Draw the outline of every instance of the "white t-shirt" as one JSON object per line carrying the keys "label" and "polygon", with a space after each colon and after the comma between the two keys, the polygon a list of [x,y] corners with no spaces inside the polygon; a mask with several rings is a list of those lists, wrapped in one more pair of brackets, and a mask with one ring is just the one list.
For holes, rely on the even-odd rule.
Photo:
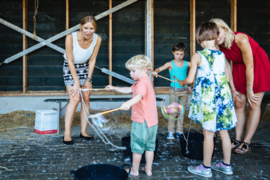
{"label": "white t-shirt", "polygon": [[[79,64],[84,63],[89,60],[93,52],[93,50],[96,44],[97,39],[97,35],[95,32],[93,35],[93,40],[90,46],[86,49],[81,48],[79,44],[77,39],[77,35],[78,31],[76,32],[71,33],[73,38],[73,52],[74,64]],[[65,51],[64,57],[67,62],[67,60],[66,53]]]}

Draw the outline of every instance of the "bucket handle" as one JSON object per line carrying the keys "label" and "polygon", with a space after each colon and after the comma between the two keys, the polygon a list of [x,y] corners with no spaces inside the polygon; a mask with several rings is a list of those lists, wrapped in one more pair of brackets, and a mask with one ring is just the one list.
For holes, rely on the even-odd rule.
{"label": "bucket handle", "polygon": [[120,169],[123,169],[126,170],[123,168],[127,166],[129,168],[128,177],[130,174],[131,170],[131,166],[128,164],[124,164],[120,166]]}
{"label": "bucket handle", "polygon": [[75,171],[73,170],[70,171],[71,175],[76,179],[74,180],[78,180],[75,176]]}

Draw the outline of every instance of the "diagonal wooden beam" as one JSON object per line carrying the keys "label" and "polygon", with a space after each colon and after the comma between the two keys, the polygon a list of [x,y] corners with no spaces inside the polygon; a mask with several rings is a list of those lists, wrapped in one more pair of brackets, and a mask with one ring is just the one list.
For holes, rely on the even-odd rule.
{"label": "diagonal wooden beam", "polygon": [[[5,60],[4,63],[8,63],[13,61],[31,52],[35,51],[35,50],[47,45],[54,41],[55,41],[65,36],[70,33],[79,29],[80,28],[80,24],[79,24],[75,26],[54,36],[33,46],[25,50],[10,57]],[[138,0],[127,0],[127,1],[114,7],[114,8],[108,10],[96,16],[95,17],[96,20],[98,20],[102,18],[123,8],[137,1]]]}
{"label": "diagonal wooden beam", "polygon": [[[44,42],[45,40],[37,36],[37,39],[33,38],[34,36],[35,35],[15,25],[13,25],[13,24],[6,21],[1,18],[0,19],[0,23],[7,26],[8,27],[16,31],[25,35],[30,38],[39,42]],[[65,49],[62,48],[51,43],[49,43],[45,45],[63,54],[65,53]]]}

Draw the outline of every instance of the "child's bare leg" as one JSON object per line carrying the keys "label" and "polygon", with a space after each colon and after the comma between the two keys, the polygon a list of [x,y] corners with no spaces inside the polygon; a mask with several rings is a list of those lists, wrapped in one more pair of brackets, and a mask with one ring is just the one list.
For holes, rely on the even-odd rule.
{"label": "child's bare leg", "polygon": [[214,145],[213,140],[214,134],[215,133],[204,129],[203,130],[204,137],[203,148],[203,162],[204,166],[210,167],[211,166],[211,162]]}
{"label": "child's bare leg", "polygon": [[224,158],[223,156],[223,162],[229,165],[230,164],[231,154],[231,143],[229,135],[227,130],[222,130],[218,132],[221,138],[222,144],[223,154]]}
{"label": "child's bare leg", "polygon": [[154,152],[152,151],[145,151],[145,155],[146,163],[144,169],[143,169],[147,175],[148,176],[152,176],[152,167],[154,156]]}
{"label": "child's bare leg", "polygon": [[131,167],[131,170],[130,175],[134,176],[138,176],[139,174],[139,167],[142,155],[143,154],[134,153],[133,151],[132,169]]}

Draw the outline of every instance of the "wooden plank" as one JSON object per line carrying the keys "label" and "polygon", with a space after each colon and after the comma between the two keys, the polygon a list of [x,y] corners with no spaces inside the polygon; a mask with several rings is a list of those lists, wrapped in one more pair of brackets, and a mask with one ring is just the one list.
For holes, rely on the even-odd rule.
{"label": "wooden plank", "polygon": [[[79,24],[75,26],[54,36],[40,43],[29,48],[28,49],[14,55],[9,58],[7,58],[4,62],[4,63],[8,63],[17,59],[31,52],[35,51],[35,50],[40,48],[46,45],[47,45],[52,42],[63,37],[72,32],[79,29],[80,28],[80,24]],[[121,4],[96,16],[95,17],[96,20],[98,20],[112,13],[129,5],[137,1],[138,0],[128,0]]]}
{"label": "wooden plank", "polygon": [[[112,14],[110,14],[109,17],[109,70],[112,71]],[[109,85],[112,85],[112,76],[109,76]],[[112,7],[112,0],[109,0],[109,9],[113,8]]]}
{"label": "wooden plank", "polygon": [[69,28],[69,0],[66,0],[66,30],[70,29]]}
{"label": "wooden plank", "polygon": [[3,76],[10,76],[8,77],[15,76],[21,76],[22,74],[22,66],[18,65],[12,65],[7,66],[0,66],[0,79],[2,75]]}
{"label": "wooden plank", "polygon": [[196,0],[190,0],[190,55],[192,56],[196,51],[196,46],[195,48],[196,42],[195,34],[196,22],[196,5],[195,7]]}
{"label": "wooden plank", "polygon": [[[22,93],[21,91],[15,92],[14,91],[10,92],[1,92],[0,90],[0,97],[11,96],[66,96],[68,95],[66,91],[29,91],[26,93]],[[154,88],[155,94],[168,94],[170,89],[167,87],[156,87]],[[94,95],[122,95],[122,94],[115,92],[110,92],[99,91],[91,93]]]}
{"label": "wooden plank", "polygon": [[[24,55],[23,58],[23,93],[26,93],[27,91],[27,55]],[[28,0],[23,0],[23,29],[27,31],[28,17]],[[26,50],[27,48],[27,39],[26,35],[23,35],[23,50]]]}
{"label": "wooden plank", "polygon": [[231,24],[231,28],[235,33],[237,30],[237,0],[232,0],[230,1],[231,3],[231,22],[230,20]]}

